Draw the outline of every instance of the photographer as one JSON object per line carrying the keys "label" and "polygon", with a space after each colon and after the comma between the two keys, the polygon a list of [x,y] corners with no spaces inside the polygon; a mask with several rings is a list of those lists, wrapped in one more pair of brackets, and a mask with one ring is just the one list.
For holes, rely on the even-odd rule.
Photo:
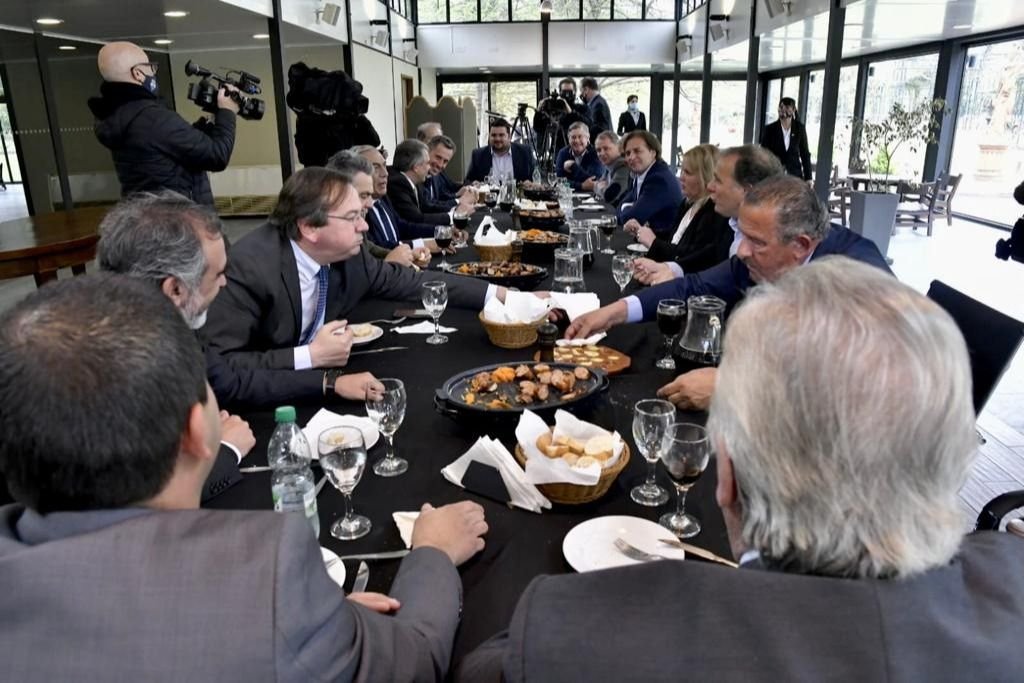
{"label": "photographer", "polygon": [[98,66],[104,81],[100,97],[91,98],[88,104],[97,121],[95,131],[100,142],[111,150],[123,197],[139,192],[155,192],[166,189],[175,191],[198,203],[213,206],[214,202],[207,171],[221,171],[227,167],[233,149],[236,117],[239,106],[229,93],[233,88],[225,85],[217,94],[217,112],[212,123],[203,119],[194,126],[190,125],[159,98],[155,62],[151,62],[141,48],[129,42],[113,42],[104,46],[98,53]]}
{"label": "photographer", "polygon": [[[586,104],[577,101],[575,79],[567,77],[562,79],[558,85],[558,92],[554,91],[538,104],[533,126],[538,142],[538,151],[542,156],[548,152],[553,159],[557,151],[568,145],[567,131],[572,124],[582,120],[590,128],[591,122]],[[550,145],[545,146],[543,142],[547,136],[552,138]],[[553,135],[546,131],[549,125],[554,127]]]}
{"label": "photographer", "polygon": [[[1010,240],[1001,239],[997,241],[996,250],[996,257],[1002,260],[1007,260],[1011,258],[1016,261],[1024,263],[1024,215],[1015,222],[1012,229]],[[1016,187],[1013,194],[1015,201],[1020,204],[1024,205],[1024,181]]]}

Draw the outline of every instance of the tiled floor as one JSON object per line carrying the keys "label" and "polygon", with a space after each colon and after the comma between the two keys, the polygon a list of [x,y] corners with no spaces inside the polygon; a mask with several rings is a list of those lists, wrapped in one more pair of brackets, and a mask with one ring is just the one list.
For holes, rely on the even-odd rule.
{"label": "tiled floor", "polygon": [[[931,281],[937,279],[1020,320],[1024,320],[1024,264],[998,261],[994,256],[995,240],[1007,237],[1006,233],[964,221],[954,220],[952,227],[943,222],[937,223],[932,237],[903,228],[891,241],[888,255],[894,259],[893,268],[899,278],[922,292],[926,291]],[[1024,489],[1024,351],[1018,355],[997,388],[979,420],[979,430],[987,441],[980,449],[979,457],[960,495],[965,509],[965,525],[971,522],[985,502],[1005,490]],[[35,288],[31,277],[0,282],[0,310],[4,309]],[[229,240],[236,240],[261,221],[248,219],[228,219],[225,226]],[[70,272],[62,272],[61,277],[70,276]]]}
{"label": "tiled floor", "polygon": [[8,184],[6,191],[0,189],[0,222],[28,216],[28,211],[23,190],[24,186],[20,184]]}

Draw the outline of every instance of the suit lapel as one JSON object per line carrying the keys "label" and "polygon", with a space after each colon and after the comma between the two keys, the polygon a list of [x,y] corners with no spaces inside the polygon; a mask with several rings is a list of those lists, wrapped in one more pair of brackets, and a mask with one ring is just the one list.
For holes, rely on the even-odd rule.
{"label": "suit lapel", "polygon": [[301,333],[301,308],[299,278],[294,254],[289,239],[282,239],[281,244],[281,266],[280,271],[283,284],[292,308],[293,318],[293,335],[297,340]]}

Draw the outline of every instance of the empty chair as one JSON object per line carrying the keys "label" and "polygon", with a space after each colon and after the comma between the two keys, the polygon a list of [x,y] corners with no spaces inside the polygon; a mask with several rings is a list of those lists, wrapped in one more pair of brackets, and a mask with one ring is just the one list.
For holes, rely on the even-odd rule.
{"label": "empty chair", "polygon": [[927,226],[927,236],[932,236],[933,222],[936,214],[935,207],[938,181],[930,181],[912,185],[902,184],[897,188],[901,196],[900,204],[898,205],[894,228],[903,225],[909,225],[916,229],[920,226]]}
{"label": "empty chair", "polygon": [[850,189],[847,179],[843,178],[839,178],[838,166],[834,165],[830,182],[828,199],[827,203],[830,217],[839,217],[843,227],[847,227],[847,213],[849,206],[849,202],[848,198]]}

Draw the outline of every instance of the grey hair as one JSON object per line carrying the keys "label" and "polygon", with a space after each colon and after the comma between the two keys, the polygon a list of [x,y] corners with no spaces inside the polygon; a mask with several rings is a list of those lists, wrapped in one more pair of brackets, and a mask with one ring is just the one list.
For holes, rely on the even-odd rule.
{"label": "grey hair", "polygon": [[152,282],[158,286],[169,276],[181,282],[189,291],[196,291],[200,285],[207,264],[200,236],[201,231],[209,238],[219,238],[223,235],[221,220],[212,210],[172,191],[163,191],[158,193],[137,194],[120,202],[106,214],[99,226],[100,239],[97,250],[97,259],[102,270],[125,274]]}
{"label": "grey hair", "polygon": [[359,153],[352,148],[335,153],[327,162],[326,167],[333,170],[341,172],[349,176],[353,176],[358,173],[364,173],[372,178],[374,174],[373,164]]}
{"label": "grey hair", "polygon": [[619,146],[619,138],[617,134],[613,131],[609,130],[605,130],[596,135],[595,142],[603,138],[607,140],[614,145]]}
{"label": "grey hair", "polygon": [[443,131],[443,128],[440,122],[432,121],[421,123],[417,128],[416,133],[416,139],[426,143],[427,141],[436,136],[437,135],[430,135],[431,129],[435,127],[439,130]]}
{"label": "grey hair", "polygon": [[589,126],[585,122],[581,121],[577,121],[570,125],[568,129],[568,134],[575,130],[585,130],[589,139]]}
{"label": "grey hair", "polygon": [[395,169],[400,172],[404,172],[411,169],[416,165],[427,161],[429,155],[429,151],[426,144],[418,140],[410,140],[403,141],[396,146],[392,162]]}
{"label": "grey hair", "polygon": [[372,151],[379,151],[378,148],[371,145],[355,145],[347,150],[356,154],[361,155],[367,152]]}
{"label": "grey hair", "polygon": [[805,235],[817,241],[823,240],[830,230],[830,224],[828,211],[807,183],[795,177],[787,175],[778,175],[767,178],[755,185],[745,194],[744,204],[750,206],[768,205],[775,208],[776,224],[780,242],[787,243],[801,235]]}
{"label": "grey hair", "polygon": [[749,144],[727,148],[719,154],[719,158],[733,156],[737,157],[734,168],[734,180],[744,187],[749,188],[767,178],[776,175],[784,175],[786,171],[780,160],[772,152],[757,144]]}
{"label": "grey hair", "polygon": [[[907,577],[947,563],[957,551],[964,528],[957,495],[976,451],[969,360],[965,342],[952,318],[935,303],[877,268],[842,257],[829,257],[792,270],[773,284],[760,284],[730,319],[708,425],[715,441],[732,460],[742,511],[742,539],[768,563],[802,572],[843,577]],[[813,338],[814,350],[803,343]]]}

